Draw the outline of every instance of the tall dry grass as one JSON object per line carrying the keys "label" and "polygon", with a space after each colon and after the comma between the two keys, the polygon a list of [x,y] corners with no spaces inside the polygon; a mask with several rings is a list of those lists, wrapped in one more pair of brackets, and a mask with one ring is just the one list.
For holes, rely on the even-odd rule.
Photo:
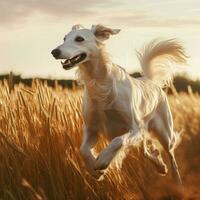
{"label": "tall dry grass", "polygon": [[[181,193],[177,190],[170,175],[162,177],[157,173],[154,167],[142,154],[142,149],[137,149],[133,148],[123,163],[121,170],[113,169],[108,171],[102,181],[96,181],[86,173],[79,151],[79,148],[82,136],[82,126],[83,122],[81,114],[82,91],[64,89],[57,85],[55,89],[48,86],[37,81],[34,82],[31,88],[20,84],[13,87],[6,81],[0,83],[0,199],[8,200],[42,200],[101,199],[125,199],[129,200],[150,199],[200,199],[200,104],[200,96],[191,92],[189,95],[185,93],[177,94],[169,97],[173,113],[176,130],[182,131],[182,142],[176,152],[177,159],[185,187],[185,192]],[[102,138],[98,145],[98,150],[106,145],[106,141]],[[165,161],[167,156],[163,155]]]}

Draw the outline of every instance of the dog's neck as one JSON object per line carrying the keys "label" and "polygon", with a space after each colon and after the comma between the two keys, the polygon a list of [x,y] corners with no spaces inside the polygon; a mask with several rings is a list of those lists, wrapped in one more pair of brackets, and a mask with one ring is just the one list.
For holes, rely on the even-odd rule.
{"label": "dog's neck", "polygon": [[105,53],[104,49],[103,49],[99,51],[98,56],[80,65],[79,67],[81,75],[81,78],[84,82],[88,96],[91,100],[104,107],[109,107],[115,99],[116,95],[114,84],[115,80],[112,73],[113,64],[108,57],[109,56]]}
{"label": "dog's neck", "polygon": [[81,73],[81,77],[84,82],[86,83],[92,81],[90,80],[103,81],[108,78],[108,76],[110,72],[112,63],[109,58],[107,54],[104,49],[105,48],[101,48],[90,60],[80,65],[79,68]]}

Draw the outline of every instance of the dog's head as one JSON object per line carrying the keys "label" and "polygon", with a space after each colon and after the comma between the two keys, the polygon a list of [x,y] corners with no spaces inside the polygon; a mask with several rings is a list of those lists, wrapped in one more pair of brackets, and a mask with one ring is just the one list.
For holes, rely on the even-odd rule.
{"label": "dog's head", "polygon": [[62,59],[65,61],[61,61],[63,68],[67,70],[72,68],[75,66],[90,60],[98,54],[100,46],[100,45],[97,44],[104,42],[103,41],[108,39],[111,35],[117,34],[120,30],[118,29],[113,29],[105,27],[101,25],[94,25],[89,29],[84,28],[80,25],[74,25],[71,30],[64,38],[64,42],[53,50],[51,52],[53,56],[57,59]]}

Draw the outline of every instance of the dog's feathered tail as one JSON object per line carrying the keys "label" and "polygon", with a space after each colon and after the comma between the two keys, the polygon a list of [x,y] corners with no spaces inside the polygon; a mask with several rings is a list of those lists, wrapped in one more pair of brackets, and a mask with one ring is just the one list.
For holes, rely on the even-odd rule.
{"label": "dog's feathered tail", "polygon": [[168,86],[169,86],[173,78],[174,70],[175,69],[171,66],[172,62],[180,64],[185,64],[187,56],[186,55],[184,49],[181,44],[174,39],[173,39],[162,41],[154,40],[146,46],[145,47],[142,52],[137,52],[137,55],[139,59],[141,66],[143,70],[143,76],[144,76],[152,80],[158,85],[161,87]]}

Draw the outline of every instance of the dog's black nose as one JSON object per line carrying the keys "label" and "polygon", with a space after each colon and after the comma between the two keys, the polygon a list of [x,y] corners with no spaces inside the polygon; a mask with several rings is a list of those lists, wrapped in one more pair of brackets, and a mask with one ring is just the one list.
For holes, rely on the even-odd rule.
{"label": "dog's black nose", "polygon": [[59,49],[56,49],[52,50],[51,54],[56,58],[58,58],[60,56],[61,52]]}

